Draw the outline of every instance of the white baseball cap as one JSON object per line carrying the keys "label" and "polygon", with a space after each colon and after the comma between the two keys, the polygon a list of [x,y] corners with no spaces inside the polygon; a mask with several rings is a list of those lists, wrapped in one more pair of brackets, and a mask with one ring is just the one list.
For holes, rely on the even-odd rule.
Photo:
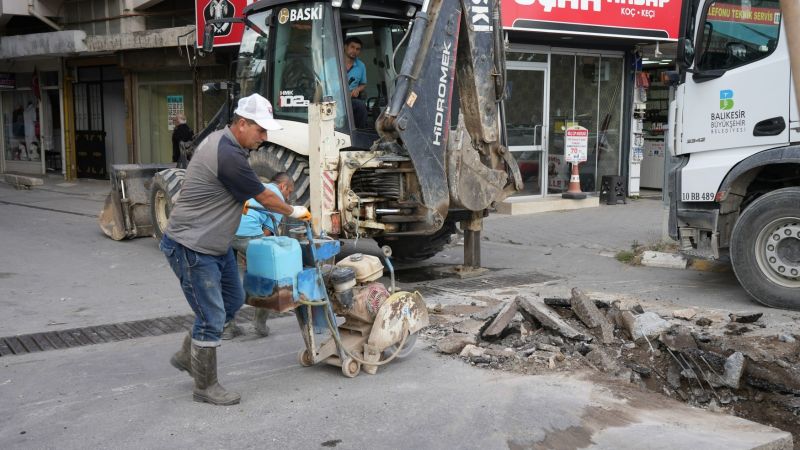
{"label": "white baseball cap", "polygon": [[269,101],[259,94],[253,94],[239,99],[237,108],[233,113],[241,117],[252,120],[266,130],[271,131],[279,130],[283,128],[273,117],[273,108]]}

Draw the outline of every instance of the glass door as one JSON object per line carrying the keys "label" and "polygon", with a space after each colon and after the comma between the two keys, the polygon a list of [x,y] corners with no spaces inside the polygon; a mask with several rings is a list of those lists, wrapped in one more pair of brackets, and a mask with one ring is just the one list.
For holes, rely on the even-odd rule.
{"label": "glass door", "polygon": [[524,186],[517,196],[542,195],[547,182],[547,132],[548,128],[547,113],[547,63],[515,62],[509,61],[507,67],[507,99],[505,105],[508,146],[519,166]]}

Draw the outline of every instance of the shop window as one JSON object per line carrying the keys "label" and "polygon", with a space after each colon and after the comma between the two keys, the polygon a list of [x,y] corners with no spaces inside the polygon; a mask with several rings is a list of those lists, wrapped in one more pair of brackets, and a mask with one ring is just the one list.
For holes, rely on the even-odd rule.
{"label": "shop window", "polygon": [[42,153],[41,143],[40,120],[37,100],[31,91],[3,92],[3,115],[5,159],[11,161],[41,161]]}
{"label": "shop window", "polygon": [[579,125],[589,130],[587,160],[580,165],[581,189],[585,192],[597,191],[602,175],[619,175],[622,102],[622,58],[592,55],[571,55],[553,54],[551,58],[548,151],[548,193],[554,194],[566,191],[569,182],[570,168],[564,158],[565,132],[570,126]]}
{"label": "shop window", "polygon": [[701,52],[697,68],[704,70],[725,70],[741,66],[764,58],[773,52],[776,48],[780,32],[780,16],[779,1],[726,0],[711,3],[707,10],[699,48]]}
{"label": "shop window", "polygon": [[174,117],[178,114],[184,114],[188,120],[188,124],[195,132],[200,131],[194,122],[195,114],[192,78],[191,73],[169,72],[150,73],[140,77],[137,99],[137,144],[141,163],[164,163],[172,161],[172,134],[174,127]]}

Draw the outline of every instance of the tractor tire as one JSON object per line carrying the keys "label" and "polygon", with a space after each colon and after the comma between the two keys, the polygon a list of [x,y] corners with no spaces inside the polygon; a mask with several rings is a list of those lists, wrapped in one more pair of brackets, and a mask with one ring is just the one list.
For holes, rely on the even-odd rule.
{"label": "tractor tire", "polygon": [[157,173],[153,178],[150,193],[150,215],[153,226],[153,236],[158,240],[162,239],[163,234],[167,227],[170,214],[179,197],[182,184],[185,178],[185,169],[168,169]]}
{"label": "tractor tire", "polygon": [[251,153],[249,159],[251,167],[267,183],[277,172],[287,172],[295,182],[295,189],[291,199],[285,199],[289,203],[297,205],[310,206],[310,179],[308,173],[309,164],[306,156],[300,155],[284,147],[273,144],[269,144]]}
{"label": "tractor tire", "polygon": [[410,262],[415,262],[424,260],[432,257],[443,250],[451,241],[451,237],[456,231],[455,222],[446,221],[440,230],[431,235],[423,236],[381,237],[376,237],[375,240],[380,248],[387,244],[392,250],[392,258],[399,261]]}
{"label": "tractor tire", "polygon": [[758,302],[770,307],[800,310],[800,187],[788,187],[767,193],[753,201],[741,214],[733,230],[730,248],[730,255],[733,268],[740,283],[750,296]]}

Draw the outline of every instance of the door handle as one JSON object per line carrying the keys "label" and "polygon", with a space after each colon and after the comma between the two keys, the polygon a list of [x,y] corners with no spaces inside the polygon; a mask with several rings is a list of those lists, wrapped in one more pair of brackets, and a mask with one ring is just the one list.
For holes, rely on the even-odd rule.
{"label": "door handle", "polygon": [[786,128],[786,124],[782,116],[763,120],[757,123],[754,128],[753,133],[754,136],[774,136],[783,132]]}
{"label": "door handle", "polygon": [[534,126],[534,134],[533,145],[535,146],[540,144],[537,143],[539,135],[538,131],[544,126],[542,124],[538,124]]}

